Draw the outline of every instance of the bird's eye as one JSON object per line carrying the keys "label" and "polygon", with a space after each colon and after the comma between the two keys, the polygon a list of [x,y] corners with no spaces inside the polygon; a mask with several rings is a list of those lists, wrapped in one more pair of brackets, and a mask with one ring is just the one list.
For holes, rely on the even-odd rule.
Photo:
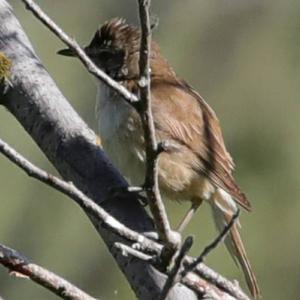
{"label": "bird's eye", "polygon": [[106,47],[110,47],[112,43],[112,41],[110,40],[103,40],[102,45],[102,46]]}

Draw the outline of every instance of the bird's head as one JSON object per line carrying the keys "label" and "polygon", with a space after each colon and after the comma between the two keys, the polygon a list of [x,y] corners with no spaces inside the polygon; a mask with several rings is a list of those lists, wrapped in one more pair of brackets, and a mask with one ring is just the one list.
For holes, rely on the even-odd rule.
{"label": "bird's head", "polygon": [[[96,65],[116,80],[122,80],[122,78],[134,78],[138,77],[138,72],[140,41],[140,32],[138,28],[127,24],[123,18],[115,18],[106,22],[97,30],[88,46],[84,47],[86,53]],[[75,52],[70,49],[63,49],[58,52],[58,54],[68,56],[76,56]]]}

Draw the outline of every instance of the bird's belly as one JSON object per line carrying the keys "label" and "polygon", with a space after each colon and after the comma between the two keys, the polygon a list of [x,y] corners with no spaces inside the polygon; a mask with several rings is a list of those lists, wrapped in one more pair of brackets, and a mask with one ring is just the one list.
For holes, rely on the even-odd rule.
{"label": "bird's belly", "polygon": [[[104,89],[98,96],[98,104],[96,108],[97,125],[104,150],[108,155],[113,163],[133,186],[139,186],[144,183],[145,173],[145,156],[143,132],[139,117],[134,109],[122,99],[118,98],[111,98],[111,94],[106,94]],[[207,195],[211,193],[211,185],[192,168],[197,158],[190,154],[188,149],[183,147],[173,153],[162,153],[159,158],[158,167],[159,184],[163,195],[170,199],[179,200],[188,200],[195,197],[208,198]],[[158,129],[156,133],[158,141],[167,139]],[[101,99],[106,101],[101,102]]]}
{"label": "bird's belly", "polygon": [[144,181],[145,166],[144,153],[134,145],[133,139],[127,138],[120,134],[115,134],[108,140],[103,137],[103,147],[105,151],[108,155],[114,164],[126,178],[130,183],[131,185],[138,186],[142,185]]}
{"label": "bird's belly", "polygon": [[[212,186],[207,179],[198,174],[189,166],[188,155],[181,154],[179,159],[177,153],[164,153],[160,155],[158,163],[158,173],[160,189],[164,197],[173,200],[182,201],[200,198],[203,199],[209,199],[211,194],[214,190]],[[111,124],[109,131],[103,132],[104,125],[100,131],[103,148],[110,158],[113,163],[133,186],[140,186],[144,183],[145,173],[145,153],[141,133],[133,130],[128,130],[128,124],[122,124],[122,130],[114,130],[115,125]]]}
{"label": "bird's belly", "polygon": [[143,146],[143,133],[141,129],[139,118],[135,110],[121,98],[112,96],[111,92],[104,88],[98,90],[96,110],[96,115],[98,131],[100,135],[103,148],[110,158],[113,163],[132,185],[140,185],[144,182],[145,162],[145,154]]}
{"label": "bird's belly", "polygon": [[[175,154],[161,154],[158,164],[158,173],[160,189],[163,195],[163,197],[172,200],[180,201],[201,199],[206,200],[210,199],[211,195],[214,191],[213,187],[207,179],[199,174],[197,174],[187,165],[178,160]],[[143,148],[136,140],[137,135],[126,134],[119,132],[117,132],[108,139],[103,138],[103,147],[105,151],[109,156],[113,163],[133,186],[140,186],[144,183],[145,173],[145,153]]]}

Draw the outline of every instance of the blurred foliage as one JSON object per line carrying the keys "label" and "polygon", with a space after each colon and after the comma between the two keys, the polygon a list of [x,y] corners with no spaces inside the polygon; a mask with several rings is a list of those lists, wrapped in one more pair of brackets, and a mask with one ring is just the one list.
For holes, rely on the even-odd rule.
{"label": "blurred foliage", "polygon": [[[253,204],[253,213],[242,215],[243,236],[253,265],[256,271],[264,299],[300,299],[299,223],[300,201],[300,142],[299,138],[300,84],[300,2],[293,0],[280,1],[238,0],[185,0],[153,0],[153,13],[159,16],[160,24],[153,37],[160,42],[162,50],[179,74],[195,87],[217,112],[222,124],[227,145],[233,156],[237,166],[235,176]],[[104,299],[134,299],[133,295],[126,281],[87,218],[69,199],[29,178],[4,158],[0,156],[1,207],[0,212],[0,242],[17,249],[38,263],[65,277],[90,293]],[[95,87],[93,81],[79,62],[57,56],[56,51],[64,46],[24,8],[20,1],[11,0],[16,14],[49,72],[72,104],[90,126],[94,129],[94,109]],[[96,0],[45,0],[39,2],[52,18],[81,43],[87,43],[98,25],[107,19],[116,16],[124,16],[131,22],[136,23],[136,1]],[[50,171],[55,172],[44,156],[17,122],[6,110],[0,107],[0,136],[33,162]],[[26,280],[9,278],[6,271],[0,267],[0,294],[6,299],[56,299],[51,293]],[[207,206],[203,206],[187,231],[196,235],[196,242],[192,251],[195,256],[215,234]],[[241,272],[235,267],[222,245],[209,258],[207,263],[230,278],[237,278],[244,285]],[[187,208],[186,204],[168,204],[168,210],[173,223],[177,222]]]}

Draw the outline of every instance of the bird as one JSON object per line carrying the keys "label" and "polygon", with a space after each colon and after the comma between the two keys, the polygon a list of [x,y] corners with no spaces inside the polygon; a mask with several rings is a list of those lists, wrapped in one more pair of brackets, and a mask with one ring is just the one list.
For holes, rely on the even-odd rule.
{"label": "bird", "polygon": [[[159,186],[165,198],[177,201],[191,201],[191,207],[178,227],[179,232],[183,230],[202,202],[208,202],[212,209],[212,215],[218,230],[221,231],[230,221],[241,205],[246,211],[251,211],[251,206],[249,201],[237,184],[233,176],[234,163],[225,146],[219,121],[214,111],[202,97],[184,80],[179,77],[162,53],[157,42],[152,39],[150,49],[151,106],[153,117],[157,142],[169,141],[175,146],[173,151],[167,151],[160,153],[158,161],[158,174]],[[97,125],[104,150],[126,178],[135,186],[141,185],[145,172],[145,143],[142,124],[137,110],[127,102],[115,91],[97,79],[96,115]],[[107,21],[97,30],[89,44],[83,48],[85,52],[94,63],[107,74],[134,94],[139,95],[139,66],[141,31],[138,27],[128,24],[124,18],[114,18]],[[239,232],[239,222],[235,222],[225,240],[225,244],[235,262],[241,267],[251,294],[255,299],[261,295],[256,277],[253,271]],[[57,52],[61,55],[75,57],[76,53],[70,47]]]}

